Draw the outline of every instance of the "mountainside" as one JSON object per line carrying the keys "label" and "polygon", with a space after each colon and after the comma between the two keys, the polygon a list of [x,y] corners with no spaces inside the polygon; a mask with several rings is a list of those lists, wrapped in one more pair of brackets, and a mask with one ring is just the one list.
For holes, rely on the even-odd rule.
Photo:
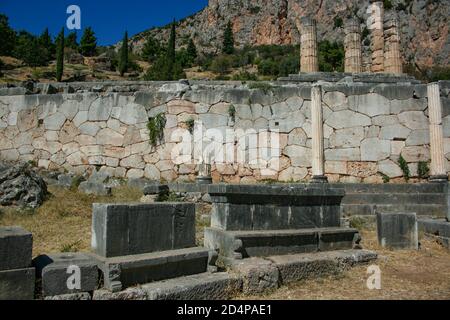
{"label": "mountainside", "polygon": [[[344,20],[350,14],[356,15],[361,20],[361,30],[364,30],[368,15],[366,12],[369,4],[369,0],[358,1],[354,0],[209,0],[208,6],[196,14],[180,21],[177,31],[178,36],[177,46],[185,46],[191,36],[200,51],[216,53],[220,51],[222,45],[223,33],[226,24],[231,21],[233,25],[236,46],[275,44],[299,44],[300,36],[297,26],[300,17],[307,15],[313,15],[317,20],[319,40],[342,41],[344,36],[344,31],[340,24],[340,18]],[[447,66],[450,62],[449,58],[450,54],[449,19],[450,14],[449,0],[391,0],[385,2],[392,3],[392,9],[386,11],[398,14],[400,25],[403,56],[404,61],[414,63],[421,67],[429,67],[433,65]],[[152,33],[158,40],[167,41],[170,30],[166,27],[149,30],[136,35],[131,40],[134,50],[139,51],[142,47],[148,34]],[[364,55],[369,56],[370,41],[364,38]]]}

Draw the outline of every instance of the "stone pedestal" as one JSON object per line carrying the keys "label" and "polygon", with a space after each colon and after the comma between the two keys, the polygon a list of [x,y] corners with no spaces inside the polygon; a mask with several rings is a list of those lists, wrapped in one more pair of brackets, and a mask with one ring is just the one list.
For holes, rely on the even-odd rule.
{"label": "stone pedestal", "polygon": [[313,18],[307,17],[303,17],[301,20],[301,66],[300,70],[302,73],[319,72],[318,62],[317,33],[316,26],[316,22]]}
{"label": "stone pedestal", "polygon": [[384,72],[394,74],[402,74],[403,72],[400,44],[400,40],[398,24],[398,19],[394,14],[386,16],[384,26],[385,48]]}
{"label": "stone pedestal", "polygon": [[417,250],[419,242],[418,239],[418,225],[416,215],[416,213],[377,213],[377,228],[379,244],[383,247],[394,249],[408,249]]}
{"label": "stone pedestal", "polygon": [[210,164],[202,163],[200,165],[199,163],[199,168],[198,175],[196,179],[196,183],[199,184],[212,184],[211,167],[211,165]]}
{"label": "stone pedestal", "polygon": [[384,25],[384,6],[383,1],[375,0],[371,0],[370,11],[369,15],[368,26],[371,31],[372,37],[372,72],[377,73],[384,71],[384,30],[383,23]]}
{"label": "stone pedestal", "polygon": [[247,258],[289,254],[347,249],[352,249],[358,235],[357,229],[340,228],[340,204],[345,192],[342,188],[326,185],[308,185],[297,184],[291,185],[264,186],[260,185],[212,185],[207,188],[213,203],[213,208],[211,228],[205,228],[205,247],[219,251],[219,264],[229,265],[234,260],[239,260]]}
{"label": "stone pedestal", "polygon": [[360,26],[358,21],[352,19],[348,20],[345,26],[345,37],[344,41],[345,53],[345,73],[362,73],[362,56],[361,39]]}
{"label": "stone pedestal", "polygon": [[311,104],[312,126],[312,172],[313,176],[312,183],[326,183],[328,180],[324,173],[324,143],[323,122],[322,99],[322,90],[321,86],[314,85],[311,89]]}
{"label": "stone pedestal", "polygon": [[431,156],[430,181],[437,182],[447,182],[448,178],[446,170],[446,161],[444,151],[442,120],[442,105],[440,95],[440,88],[438,83],[430,83],[427,88],[428,96],[428,106],[430,126],[430,150]]}

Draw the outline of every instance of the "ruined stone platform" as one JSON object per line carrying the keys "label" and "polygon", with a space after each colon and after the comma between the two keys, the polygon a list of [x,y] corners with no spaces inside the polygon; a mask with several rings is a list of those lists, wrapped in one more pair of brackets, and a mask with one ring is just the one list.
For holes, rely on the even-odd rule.
{"label": "ruined stone platform", "polygon": [[330,82],[366,83],[384,83],[407,84],[418,84],[422,83],[413,77],[408,75],[399,75],[383,73],[350,73],[328,72],[314,72],[312,73],[306,73],[294,74],[284,77],[279,78],[278,81],[283,82],[289,82],[312,83],[319,81]]}
{"label": "ruined stone platform", "polygon": [[443,246],[450,250],[450,223],[444,219],[419,219],[418,224],[419,230],[423,232],[427,236],[435,239]]}

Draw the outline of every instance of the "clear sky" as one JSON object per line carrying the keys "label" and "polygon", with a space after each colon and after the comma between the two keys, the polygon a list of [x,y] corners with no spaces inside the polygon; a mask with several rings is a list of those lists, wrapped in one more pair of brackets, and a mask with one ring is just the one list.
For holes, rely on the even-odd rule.
{"label": "clear sky", "polygon": [[[81,10],[81,28],[92,27],[98,39],[98,45],[110,45],[120,41],[126,29],[132,35],[155,26],[161,26],[171,22],[174,18],[178,20],[188,16],[204,8],[209,0],[127,0],[123,1],[117,0],[33,0],[24,1],[12,0],[0,0],[0,13],[6,14],[9,18],[10,25],[17,30],[24,29],[34,34],[40,34],[47,26],[54,37],[65,24],[69,15],[66,12],[68,5],[78,5]],[[81,31],[78,31],[78,41],[81,36]],[[66,33],[69,32],[66,27]]]}

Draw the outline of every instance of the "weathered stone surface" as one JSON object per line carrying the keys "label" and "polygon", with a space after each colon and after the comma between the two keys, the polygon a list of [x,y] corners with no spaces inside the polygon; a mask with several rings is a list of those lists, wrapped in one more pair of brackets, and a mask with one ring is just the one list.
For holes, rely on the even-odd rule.
{"label": "weathered stone surface", "polygon": [[186,203],[160,203],[158,204],[132,204],[128,205],[98,204],[93,204],[93,223],[92,248],[95,253],[104,257],[113,257],[184,248],[195,246],[195,205]]}
{"label": "weathered stone surface", "polygon": [[423,112],[417,111],[408,111],[406,112],[400,113],[398,116],[399,121],[405,126],[412,130],[427,129],[428,129],[429,123],[428,119],[424,114]]}
{"label": "weathered stone surface", "polygon": [[291,160],[291,164],[294,166],[298,166],[309,167],[311,166],[311,157],[312,157],[310,148],[303,147],[301,146],[293,145],[285,148],[283,153],[288,156]]}
{"label": "weathered stone surface", "polygon": [[0,173],[0,205],[7,206],[14,205],[35,208],[39,207],[43,202],[48,194],[46,183],[37,173],[26,164],[21,165],[16,165],[8,168]]}
{"label": "weathered stone surface", "polygon": [[416,213],[385,213],[379,212],[377,215],[377,224],[378,240],[381,246],[393,249],[408,249],[417,250],[419,245],[418,236],[418,227]]}
{"label": "weathered stone surface", "polygon": [[356,128],[351,128],[336,130],[330,137],[330,145],[334,147],[343,148],[359,147],[361,142],[364,138],[364,129],[361,127],[354,127]]}
{"label": "weathered stone surface", "polygon": [[369,116],[372,117],[380,115],[385,115],[390,114],[390,104],[389,100],[379,94],[371,93],[372,94],[352,96],[348,97],[349,105],[350,109]]}
{"label": "weathered stone surface", "polygon": [[381,140],[377,138],[370,138],[364,140],[361,144],[361,161],[377,161],[386,159],[390,156],[391,146],[390,141],[386,140]]}
{"label": "weathered stone surface", "polygon": [[380,162],[379,161],[378,167],[380,172],[386,175],[390,178],[402,177],[403,176],[403,172],[397,164],[391,160],[385,160]]}
{"label": "weathered stone surface", "polygon": [[397,124],[393,125],[385,126],[381,127],[380,136],[379,134],[380,139],[389,140],[400,139],[404,139],[408,138],[408,137],[411,132],[411,130],[404,126],[400,124]]}
{"label": "weathered stone surface", "polygon": [[32,247],[32,234],[20,227],[16,227],[0,227],[0,270],[19,269],[26,268],[31,265]]}
{"label": "weathered stone surface", "polygon": [[371,120],[368,116],[355,112],[348,110],[333,112],[328,118],[325,123],[335,129],[341,129],[345,128],[363,126],[367,126],[371,125]]}
{"label": "weathered stone surface", "polygon": [[111,187],[105,185],[105,184],[97,182],[89,181],[85,181],[79,184],[78,190],[83,193],[88,194],[100,196],[110,196],[112,193]]}
{"label": "weathered stone surface", "polygon": [[328,162],[328,160],[333,161],[360,161],[361,157],[360,148],[345,148],[341,149],[326,149],[325,152],[325,158]]}
{"label": "weathered stone surface", "polygon": [[429,145],[430,143],[430,135],[429,130],[413,130],[406,141],[406,146],[414,146]]}
{"label": "weathered stone surface", "polygon": [[83,292],[79,293],[71,294],[66,294],[54,296],[48,296],[44,297],[44,300],[63,301],[87,301],[92,300],[91,294],[87,292]]}
{"label": "weathered stone surface", "polygon": [[35,282],[35,268],[25,268],[23,269],[17,269],[0,271],[0,300],[34,300]]}
{"label": "weathered stone surface", "polygon": [[56,113],[45,118],[44,121],[45,128],[48,130],[56,130],[56,131],[60,130],[66,120],[66,118],[64,114],[59,112],[56,112]]}
{"label": "weathered stone surface", "polygon": [[[33,258],[33,265],[36,269],[37,278],[41,278],[43,296],[53,296],[94,291],[98,286],[98,271],[96,261],[87,255],[80,253],[63,253],[59,254],[43,255]],[[68,288],[71,283],[71,277],[79,271],[80,281],[80,288]]]}
{"label": "weathered stone surface", "polygon": [[256,258],[251,258],[244,261],[235,261],[231,266],[232,272],[236,273],[238,277],[242,278],[243,284],[243,293],[248,295],[255,294],[260,294],[270,290],[274,290],[278,288],[280,284],[279,281],[279,272],[275,265],[266,259]]}

